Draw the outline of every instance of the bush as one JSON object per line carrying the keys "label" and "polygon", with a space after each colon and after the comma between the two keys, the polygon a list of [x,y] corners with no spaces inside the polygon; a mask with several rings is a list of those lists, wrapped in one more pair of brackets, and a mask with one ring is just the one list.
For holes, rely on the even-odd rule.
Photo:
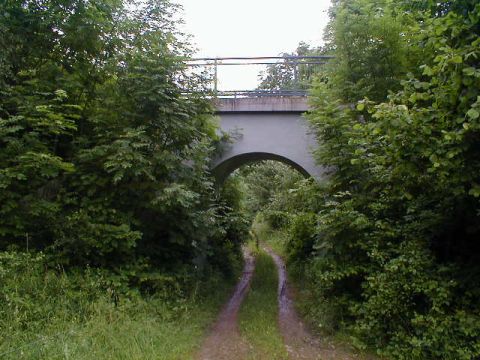
{"label": "bush", "polygon": [[290,219],[290,215],[288,212],[275,210],[274,210],[267,209],[263,211],[262,210],[261,215],[263,218],[268,224],[270,226],[275,230],[280,229],[286,227],[289,223]]}
{"label": "bush", "polygon": [[316,216],[312,213],[305,213],[301,214],[298,214],[291,219],[289,230],[289,238],[286,247],[286,252],[288,256],[289,262],[295,262],[310,258],[313,254],[313,248],[316,237]]}

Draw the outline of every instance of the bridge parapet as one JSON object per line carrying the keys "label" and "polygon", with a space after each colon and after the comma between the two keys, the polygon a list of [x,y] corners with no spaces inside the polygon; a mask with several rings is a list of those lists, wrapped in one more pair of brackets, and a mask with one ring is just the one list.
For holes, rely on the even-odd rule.
{"label": "bridge parapet", "polygon": [[219,98],[215,100],[216,109],[218,114],[229,113],[249,113],[253,112],[298,113],[303,113],[309,110],[307,98],[303,96],[290,96],[286,97],[280,96],[271,96],[267,97],[255,97],[233,98]]}

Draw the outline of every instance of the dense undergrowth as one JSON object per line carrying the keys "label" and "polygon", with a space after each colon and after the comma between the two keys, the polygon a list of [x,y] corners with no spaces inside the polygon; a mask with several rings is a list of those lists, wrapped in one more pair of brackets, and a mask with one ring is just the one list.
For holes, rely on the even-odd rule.
{"label": "dense undergrowth", "polygon": [[135,3],[112,0],[89,1],[51,0],[13,0],[0,3],[0,18],[2,51],[0,57],[0,250],[44,251],[51,266],[100,268],[118,270],[118,276],[131,276],[132,285],[147,286],[148,273],[165,272],[194,273],[199,276],[213,268],[228,272],[237,261],[242,235],[247,230],[246,223],[230,197],[217,193],[208,169],[218,138],[210,104],[203,91],[209,79],[189,73],[183,60],[191,54],[186,38],[177,29],[177,7],[166,1],[142,1]]}
{"label": "dense undergrowth", "polygon": [[66,272],[61,269],[48,269],[43,254],[30,254],[11,252],[5,252],[0,255],[0,332],[1,336],[0,355],[1,359],[51,359],[55,358],[138,359],[152,358],[159,359],[187,359],[193,357],[207,328],[213,321],[232,288],[235,281],[227,281],[221,273],[210,274],[208,281],[200,281],[193,284],[185,284],[190,278],[179,274],[158,276],[156,292],[148,297],[107,271],[92,268]]}
{"label": "dense undergrowth", "polygon": [[265,209],[265,216],[272,226],[283,226],[289,233],[286,250],[290,268],[303,281],[310,295],[307,316],[323,331],[347,334],[358,347],[372,349],[392,359],[477,359],[480,355],[480,309],[478,299],[480,292],[480,191],[480,69],[480,4],[476,1],[335,1],[331,11],[331,22],[327,32],[325,52],[336,57],[314,83],[310,96],[312,109],[308,117],[321,145],[314,155],[329,173],[319,184],[303,181],[274,195]]}
{"label": "dense undergrowth", "polygon": [[240,246],[248,227],[232,193],[215,191],[214,181],[209,172],[209,160],[215,156],[220,139],[206,90],[209,77],[196,75],[187,69],[184,60],[192,54],[187,38],[178,29],[178,7],[167,1],[77,0],[8,0],[0,2],[0,337],[0,354],[7,352],[11,358],[91,357],[140,358],[161,356],[183,358],[167,351],[183,353],[194,344],[215,309],[195,294],[205,288],[214,303],[226,280],[235,275],[240,265]]}
{"label": "dense undergrowth", "polygon": [[229,270],[229,251],[238,252],[241,234],[246,226],[232,205],[216,194],[208,166],[218,140],[210,103],[203,92],[209,79],[189,73],[183,60],[192,53],[184,36],[176,29],[178,8],[166,1],[128,3],[115,0],[86,1],[54,0],[11,0],[0,4],[2,51],[0,61],[0,217],[0,249],[43,250],[53,258],[52,262],[67,266],[87,266],[107,268],[132,267],[170,270],[194,263],[199,271],[211,265]]}
{"label": "dense undergrowth", "polygon": [[[286,252],[290,268],[302,279],[310,294],[309,318],[323,331],[347,333],[358,347],[374,349],[380,354],[397,359],[475,359],[480,357],[480,106],[480,4],[475,0],[450,1],[416,0],[334,0],[324,48],[312,51],[336,56],[313,82],[309,120],[321,146],[314,155],[329,174],[319,183],[304,179],[281,164],[267,163],[240,168],[218,193],[207,168],[219,142],[210,102],[201,94],[208,79],[191,74],[182,62],[192,54],[186,39],[176,28],[176,7],[167,1],[75,0],[9,0],[0,2],[0,310],[1,351],[32,358],[96,351],[100,358],[116,351],[140,358],[137,349],[160,346],[151,335],[172,343],[172,355],[191,351],[176,345],[189,330],[182,318],[198,317],[198,330],[210,319],[213,307],[198,299],[198,290],[235,274],[248,223],[259,211],[271,227],[288,229]],[[262,86],[281,88],[272,67]],[[180,325],[177,340],[172,325],[175,320]],[[306,82],[312,81],[312,74],[301,74]]]}
{"label": "dense undergrowth", "polygon": [[[382,353],[395,358],[414,359],[472,359],[480,356],[480,310],[477,298],[479,293],[480,227],[480,208],[478,186],[480,167],[480,136],[478,59],[480,55],[480,5],[476,2],[423,2],[424,9],[414,8],[419,3],[407,2],[402,7],[385,2],[381,15],[373,16],[365,2],[358,2],[358,8],[342,3],[338,6],[333,31],[339,60],[332,65],[333,75],[330,82],[318,82],[312,92],[312,102],[315,109],[309,117],[322,144],[317,154],[319,162],[334,169],[313,219],[306,215],[294,221],[292,248],[300,241],[303,247],[300,252],[292,251],[292,261],[310,261],[304,272],[311,279],[321,308],[326,303],[336,316],[332,319],[336,327],[349,328],[361,344],[377,348]],[[371,37],[383,39],[363,46]],[[358,102],[354,108],[339,105]],[[305,239],[310,249],[305,254]],[[368,24],[368,33],[362,32]]]}

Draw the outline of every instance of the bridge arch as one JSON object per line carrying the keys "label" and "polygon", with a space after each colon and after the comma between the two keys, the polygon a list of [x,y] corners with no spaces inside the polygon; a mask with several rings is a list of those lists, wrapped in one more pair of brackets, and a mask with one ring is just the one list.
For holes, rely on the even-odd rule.
{"label": "bridge arch", "polygon": [[317,146],[316,140],[309,127],[307,120],[302,116],[307,109],[307,102],[305,97],[282,97],[272,96],[268,97],[219,99],[217,105],[217,113],[220,119],[220,126],[223,131],[232,135],[232,142],[227,144],[221,156],[214,160],[212,166],[213,173],[219,182],[223,182],[230,173],[240,166],[254,161],[265,160],[276,160],[292,166],[305,176],[320,180],[325,174],[325,170],[316,165],[312,153]]}
{"label": "bridge arch", "polygon": [[307,170],[297,163],[283,156],[271,153],[259,152],[251,152],[249,153],[245,153],[233,156],[216,165],[216,166],[213,170],[213,174],[219,183],[223,183],[228,176],[237,169],[244,165],[246,165],[255,162],[266,160],[272,160],[281,162],[290,166],[307,178],[313,176]]}

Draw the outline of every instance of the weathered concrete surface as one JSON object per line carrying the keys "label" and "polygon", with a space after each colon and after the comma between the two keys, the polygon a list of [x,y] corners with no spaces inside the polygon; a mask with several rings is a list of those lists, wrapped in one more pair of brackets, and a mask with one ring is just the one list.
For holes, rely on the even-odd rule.
{"label": "weathered concrete surface", "polygon": [[218,113],[235,112],[297,112],[302,113],[307,111],[309,107],[308,106],[307,98],[300,96],[289,96],[285,97],[277,96],[265,96],[263,97],[239,98],[224,98],[216,100],[216,105]]}
{"label": "weathered concrete surface", "polygon": [[309,128],[306,119],[301,115],[307,108],[306,99],[301,97],[265,97],[258,98],[222,99],[218,105],[221,129],[232,135],[233,143],[227,145],[221,157],[214,160],[213,167],[214,174],[221,183],[230,173],[241,166],[248,163],[261,160],[277,160],[290,165],[306,176],[311,176],[319,180],[324,176],[325,170],[316,165],[311,152],[317,147],[316,140]]}

